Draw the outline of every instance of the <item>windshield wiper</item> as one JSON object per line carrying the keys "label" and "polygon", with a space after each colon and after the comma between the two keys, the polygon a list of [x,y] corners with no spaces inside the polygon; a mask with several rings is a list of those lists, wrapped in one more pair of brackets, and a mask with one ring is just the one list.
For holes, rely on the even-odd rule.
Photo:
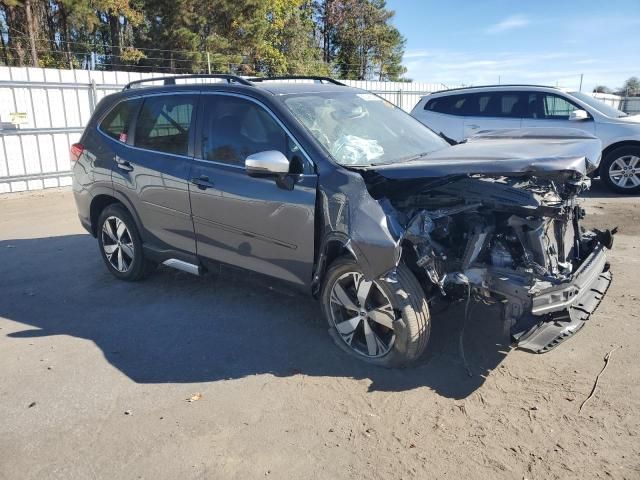
{"label": "windshield wiper", "polygon": [[413,156],[407,157],[403,159],[398,160],[392,163],[407,163],[417,161],[429,155],[432,152],[424,152]]}
{"label": "windshield wiper", "polygon": [[445,140],[448,144],[452,146],[456,145],[462,142],[457,142],[457,141],[449,137],[441,131],[441,132],[438,133],[439,136]]}
{"label": "windshield wiper", "polygon": [[389,162],[382,162],[366,164],[360,164],[342,165],[348,167],[364,168],[380,166],[384,166],[402,163],[406,163],[410,162],[417,161],[430,154],[432,152],[424,152],[419,154],[402,158],[400,159]]}

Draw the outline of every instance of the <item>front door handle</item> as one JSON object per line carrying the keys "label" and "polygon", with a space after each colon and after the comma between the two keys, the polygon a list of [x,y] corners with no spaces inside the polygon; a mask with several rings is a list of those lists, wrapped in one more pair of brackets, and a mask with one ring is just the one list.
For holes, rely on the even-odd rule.
{"label": "front door handle", "polygon": [[116,155],[115,160],[118,168],[125,171],[129,172],[133,170],[133,166],[127,161],[117,156]]}
{"label": "front door handle", "polygon": [[475,124],[471,124],[467,126],[471,129],[479,129],[480,127],[480,126]]}
{"label": "front door handle", "polygon": [[212,188],[214,184],[209,181],[209,177],[205,175],[201,175],[200,177],[195,177],[191,179],[191,183],[195,185],[200,189],[202,190],[206,190],[208,188]]}

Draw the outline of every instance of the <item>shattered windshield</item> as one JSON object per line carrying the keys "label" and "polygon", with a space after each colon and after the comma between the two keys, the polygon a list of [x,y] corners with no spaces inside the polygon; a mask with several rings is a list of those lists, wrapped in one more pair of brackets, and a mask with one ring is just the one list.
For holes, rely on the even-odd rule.
{"label": "shattered windshield", "polygon": [[367,166],[411,161],[425,156],[432,152],[449,146],[446,142],[426,127],[405,112],[379,97],[370,93],[356,93],[352,91],[343,93],[330,92],[295,95],[289,96],[283,101],[294,115],[326,149],[337,163],[347,166]]}

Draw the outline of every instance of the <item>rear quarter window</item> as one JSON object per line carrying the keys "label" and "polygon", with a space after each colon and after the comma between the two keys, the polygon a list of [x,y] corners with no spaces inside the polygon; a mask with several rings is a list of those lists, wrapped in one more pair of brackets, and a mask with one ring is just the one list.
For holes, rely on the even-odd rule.
{"label": "rear quarter window", "polygon": [[441,113],[453,115],[463,115],[462,112],[467,99],[467,95],[452,95],[450,96],[446,96],[434,98],[428,101],[425,105],[424,109],[428,111],[432,111],[436,113]]}
{"label": "rear quarter window", "polygon": [[105,117],[99,125],[99,129],[108,136],[114,139],[122,142],[126,142],[129,128],[133,117],[137,109],[139,102],[135,100],[129,100],[118,103]]}

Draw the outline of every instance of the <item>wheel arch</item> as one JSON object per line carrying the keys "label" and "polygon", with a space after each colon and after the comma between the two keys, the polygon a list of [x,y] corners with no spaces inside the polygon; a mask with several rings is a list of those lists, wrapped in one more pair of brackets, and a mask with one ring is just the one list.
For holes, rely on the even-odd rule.
{"label": "wheel arch", "polygon": [[92,200],[90,207],[90,217],[92,233],[94,237],[97,235],[97,228],[98,219],[102,211],[110,205],[115,204],[122,205],[132,217],[142,238],[144,234],[141,222],[135,210],[127,199],[116,191],[111,194],[104,194],[96,195]]}
{"label": "wheel arch", "polygon": [[90,216],[91,232],[94,237],[98,236],[97,235],[97,228],[98,219],[102,211],[110,205],[117,203],[122,204],[114,196],[107,194],[100,194],[93,197],[90,206]]}
{"label": "wheel arch", "polygon": [[336,259],[342,256],[348,256],[357,261],[357,257],[350,246],[350,240],[347,235],[340,233],[334,232],[327,235],[323,240],[318,252],[311,284],[311,290],[314,297],[318,297],[328,268]]}
{"label": "wheel arch", "polygon": [[623,147],[630,147],[628,146],[640,147],[640,141],[636,140],[626,140],[622,141],[618,141],[608,146],[603,150],[602,155],[602,159],[603,159],[612,152],[617,149]]}

